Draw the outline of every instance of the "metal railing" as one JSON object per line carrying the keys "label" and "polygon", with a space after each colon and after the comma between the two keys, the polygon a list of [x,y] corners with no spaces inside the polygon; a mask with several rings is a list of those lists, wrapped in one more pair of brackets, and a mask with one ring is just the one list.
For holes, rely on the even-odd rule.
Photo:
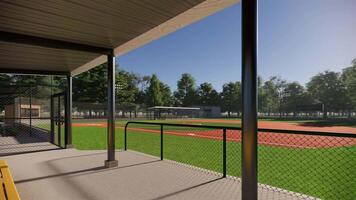
{"label": "metal railing", "polygon": [[[352,175],[356,169],[356,133],[342,133],[298,130],[264,129],[258,129],[258,139],[259,181],[261,185],[265,184],[269,186],[274,190],[287,190],[296,195],[306,195],[309,197],[319,197],[323,199],[347,199],[356,195],[356,192],[351,189],[343,189],[356,186],[356,175],[353,179]],[[221,126],[188,124],[162,123],[135,121],[131,121],[126,123],[124,130],[124,149],[128,150],[128,142],[129,132],[135,133],[157,133],[152,140],[160,140],[153,144],[160,147],[156,154],[162,160],[166,158],[165,149],[169,150],[170,156],[169,160],[175,160],[178,162],[183,162],[172,157],[171,150],[176,151],[185,146],[168,142],[176,136],[190,136],[183,139],[195,140],[192,143],[185,143],[186,146],[195,144],[200,147],[197,142],[203,143],[201,139],[215,140],[215,143],[203,149],[201,155],[208,154],[219,158],[215,158],[209,165],[220,165],[218,166],[206,166],[192,164],[188,162],[188,164],[213,171],[221,171],[222,177],[230,176],[241,177],[240,167],[244,164],[241,159],[242,148],[241,141],[241,128]],[[324,179],[325,177],[318,177],[327,172],[327,178],[321,186],[319,182],[304,182],[310,180],[315,180]],[[191,154],[197,153],[190,146],[185,148],[183,152],[190,151]],[[336,193],[324,186],[333,186]],[[206,137],[207,134],[215,134],[215,137]],[[141,140],[142,135],[136,139]],[[345,164],[340,166],[340,162]],[[145,143],[139,143],[140,146]],[[172,147],[172,144],[177,146]]]}
{"label": "metal railing", "polygon": [[125,152],[127,149],[127,132],[129,124],[136,124],[151,125],[155,125],[160,126],[160,159],[163,160],[164,158],[164,149],[163,151],[164,145],[164,141],[163,143],[164,135],[164,126],[171,127],[184,127],[195,128],[216,129],[220,129],[223,131],[222,142],[222,167],[222,171],[223,177],[226,177],[227,173],[227,169],[226,171],[227,165],[227,149],[227,144],[226,146],[227,138],[227,130],[236,130],[240,131],[242,129],[239,127],[230,127],[218,126],[204,125],[184,124],[164,123],[144,122],[134,121],[130,121],[126,123],[124,131],[124,146]]}

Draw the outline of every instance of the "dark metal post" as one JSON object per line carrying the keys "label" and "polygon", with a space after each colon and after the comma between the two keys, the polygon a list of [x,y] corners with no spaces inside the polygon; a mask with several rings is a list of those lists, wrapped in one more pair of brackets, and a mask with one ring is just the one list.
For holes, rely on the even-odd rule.
{"label": "dark metal post", "polygon": [[51,103],[50,101],[51,105],[50,111],[51,115],[50,113],[51,117],[51,126],[50,141],[52,143],[54,143],[54,131],[55,133],[54,126],[54,119],[55,121],[54,116],[54,99],[52,95],[51,97]]}
{"label": "dark metal post", "polygon": [[67,148],[71,148],[73,147],[72,142],[72,79],[71,75],[67,75],[67,85],[65,99],[65,147]]}
{"label": "dark metal post", "polygon": [[108,124],[107,131],[107,146],[108,150],[107,155],[108,158],[105,162],[105,166],[108,167],[114,167],[118,166],[118,162],[115,158],[115,59],[113,51],[111,53],[107,55],[108,60],[107,65],[107,76],[108,98],[108,102],[107,109],[108,119],[107,126]]}
{"label": "dark metal post", "polygon": [[226,167],[227,158],[226,145],[227,136],[226,135],[226,128],[224,128],[223,131],[223,177],[226,177],[227,172]]}
{"label": "dark metal post", "polygon": [[30,136],[32,136],[32,96],[33,98],[32,93],[32,85],[30,85],[30,102],[29,100],[30,106],[29,105],[30,109],[29,108],[30,112],[29,111],[30,118],[30,123],[29,121],[30,125]]}
{"label": "dark metal post", "polygon": [[242,0],[242,79],[243,101],[242,131],[242,200],[257,200],[258,195],[257,192],[258,187],[257,172],[257,0]]}
{"label": "dark metal post", "polygon": [[21,104],[22,104],[21,100],[21,96],[19,96],[19,114],[18,112],[19,116],[19,124],[21,124],[21,116],[22,118],[21,113]]}
{"label": "dark metal post", "polygon": [[129,123],[126,123],[124,133],[124,149],[126,152],[127,148],[127,128]]}
{"label": "dark metal post", "polygon": [[160,127],[160,154],[161,158],[159,159],[163,160],[163,124],[161,124]]}
{"label": "dark metal post", "polygon": [[61,122],[62,124],[61,117],[61,98],[59,95],[57,98],[57,115],[58,119],[57,117],[58,129],[58,133],[57,138],[58,142],[58,146],[62,147],[61,144],[61,124],[62,126]]}

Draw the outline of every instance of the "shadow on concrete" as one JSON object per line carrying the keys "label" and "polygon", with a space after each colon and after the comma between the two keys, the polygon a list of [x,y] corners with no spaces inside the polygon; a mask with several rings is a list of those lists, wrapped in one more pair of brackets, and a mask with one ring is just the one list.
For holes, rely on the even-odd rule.
{"label": "shadow on concrete", "polygon": [[184,192],[186,192],[190,190],[196,189],[196,188],[204,186],[215,182],[221,180],[225,178],[221,177],[219,178],[218,178],[208,181],[202,183],[189,187],[183,189],[167,194],[151,199],[152,200],[159,200],[174,196]]}
{"label": "shadow on concrete", "polygon": [[[15,181],[15,184],[18,184],[28,182],[36,181],[46,179],[61,177],[73,175],[79,175],[77,176],[84,175],[100,172],[112,170],[116,170],[126,168],[138,166],[148,164],[158,162],[162,160],[153,160],[155,161],[151,161],[139,163],[123,166],[116,167],[112,168],[107,168],[103,166],[96,167],[80,170],[73,171],[69,172],[55,174],[46,176],[38,177],[27,179]],[[83,155],[83,156],[87,156],[88,155]],[[81,156],[77,156],[77,157],[81,157]]]}

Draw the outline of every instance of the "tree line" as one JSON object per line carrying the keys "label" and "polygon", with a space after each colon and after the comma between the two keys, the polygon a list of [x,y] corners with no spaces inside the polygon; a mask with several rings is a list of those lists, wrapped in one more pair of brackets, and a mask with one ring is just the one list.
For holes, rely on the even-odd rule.
{"label": "tree line", "polygon": [[[258,102],[259,112],[264,113],[267,115],[276,114],[282,115],[291,114],[296,115],[298,111],[298,106],[305,105],[314,105],[319,104],[324,106],[323,112],[325,117],[329,112],[340,112],[349,113],[356,108],[356,59],[354,59],[349,67],[345,68],[340,72],[336,72],[328,70],[317,74],[311,77],[310,81],[304,86],[296,81],[288,82],[280,77],[274,76],[264,81],[258,76]],[[170,87],[159,79],[157,75],[143,76],[122,70],[118,70],[116,77],[117,102],[124,107],[128,107],[138,105],[145,105],[146,107],[157,106],[221,106],[222,112],[226,112],[229,116],[233,113],[241,114],[242,108],[242,90],[240,81],[224,83],[221,92],[218,92],[211,83],[205,82],[197,85],[194,76],[185,72],[177,82],[177,89],[173,92]],[[72,98],[81,101],[91,101],[95,100],[103,102],[106,101],[105,78],[105,65],[99,67],[75,77],[74,81],[74,92],[79,94]],[[87,95],[82,95],[84,91]]]}
{"label": "tree line", "polygon": [[[222,112],[226,112],[229,116],[233,113],[241,114],[242,108],[242,89],[240,81],[230,82],[224,84],[220,93],[215,89],[211,83],[205,82],[197,85],[194,77],[188,73],[183,73],[177,83],[177,89],[173,92],[170,87],[159,79],[157,75],[145,76],[123,70],[118,68],[116,75],[116,97],[119,109],[124,111],[129,110],[136,109],[138,104],[144,107],[159,106],[221,106]],[[305,105],[314,105],[319,104],[324,106],[324,117],[327,117],[327,113],[334,112],[341,112],[351,114],[352,111],[356,109],[356,59],[354,59],[349,67],[344,68],[341,72],[337,72],[328,70],[319,73],[311,77],[310,81],[304,86],[296,81],[289,82],[277,76],[273,76],[265,80],[258,76],[258,104],[259,112],[269,115],[275,114],[282,115],[296,115],[298,111],[298,106]],[[101,103],[105,104],[107,99],[106,66],[107,65],[103,64],[79,75],[73,78],[73,101],[80,102]],[[32,84],[48,82],[49,78],[38,78],[30,80]],[[0,77],[0,83],[4,83],[14,77],[3,74]],[[65,87],[65,82],[58,78],[53,79],[59,87]],[[22,82],[28,83],[28,80],[14,76]]]}

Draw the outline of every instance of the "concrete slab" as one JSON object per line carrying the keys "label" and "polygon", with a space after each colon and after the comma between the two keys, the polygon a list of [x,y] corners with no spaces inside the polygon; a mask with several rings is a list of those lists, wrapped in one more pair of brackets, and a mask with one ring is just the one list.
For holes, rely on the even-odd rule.
{"label": "concrete slab", "polygon": [[40,151],[45,151],[50,150],[59,149],[58,147],[52,144],[46,140],[35,135],[33,136],[29,136],[29,134],[19,134],[16,136],[0,136],[0,156],[12,155],[15,154],[28,153]]}
{"label": "concrete slab", "polygon": [[[222,178],[219,174],[171,161],[160,161],[158,158],[135,152],[127,151],[117,151],[117,158],[119,161],[119,166],[115,168],[104,168],[104,161],[106,158],[106,151],[81,151],[74,149],[67,149],[65,150],[50,151],[18,155],[9,156],[1,158],[7,160],[9,164],[17,187],[22,199],[31,200],[53,200],[80,199],[93,200],[99,199],[112,200],[116,199],[131,200],[189,199],[220,200],[240,199],[240,189],[241,185],[238,178]],[[282,190],[278,190],[261,185],[259,189],[259,199],[278,199],[289,200],[311,198],[302,195]]]}

